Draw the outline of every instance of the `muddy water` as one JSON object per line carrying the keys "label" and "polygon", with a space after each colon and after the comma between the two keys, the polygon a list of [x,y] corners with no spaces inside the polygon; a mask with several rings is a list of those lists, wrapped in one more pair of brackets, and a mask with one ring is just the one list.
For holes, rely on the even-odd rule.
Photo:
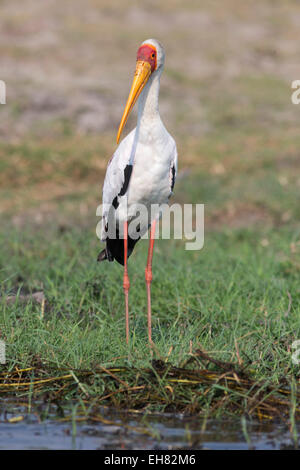
{"label": "muddy water", "polygon": [[[64,414],[68,421],[59,421],[56,410],[43,409],[43,405],[29,412],[27,407],[3,404],[0,408],[0,449],[133,449],[216,449],[272,449],[295,448],[295,432],[293,437],[290,432],[288,426],[282,423],[261,423],[239,419],[221,420],[209,420],[205,422],[198,418],[184,417],[180,415],[156,416],[138,416],[104,410],[99,410],[98,415],[111,422],[107,424],[99,422],[74,420],[77,414],[71,411]],[[300,422],[297,431],[300,436]],[[42,417],[47,415],[46,420]]]}

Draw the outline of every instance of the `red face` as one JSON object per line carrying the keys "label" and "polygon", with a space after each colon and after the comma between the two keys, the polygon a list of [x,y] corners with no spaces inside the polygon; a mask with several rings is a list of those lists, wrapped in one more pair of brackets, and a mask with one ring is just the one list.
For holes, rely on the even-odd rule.
{"label": "red face", "polygon": [[151,67],[151,72],[152,72],[156,69],[157,61],[157,52],[155,47],[150,44],[144,44],[138,49],[137,56],[137,60],[140,61],[144,61],[149,63]]}

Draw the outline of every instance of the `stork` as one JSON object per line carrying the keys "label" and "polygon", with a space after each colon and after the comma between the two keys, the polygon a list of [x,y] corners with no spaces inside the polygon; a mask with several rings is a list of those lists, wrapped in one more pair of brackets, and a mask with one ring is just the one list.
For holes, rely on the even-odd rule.
{"label": "stork", "polygon": [[[138,50],[134,78],[117,134],[117,145],[128,117],[134,105],[139,97],[137,125],[120,143],[108,164],[103,189],[102,203],[103,207],[101,240],[105,242],[106,246],[98,256],[98,261],[106,260],[111,261],[115,260],[124,266],[123,283],[125,302],[126,342],[129,342],[129,305],[128,301],[130,285],[128,273],[127,261],[133,250],[137,241],[150,229],[149,247],[145,275],[147,291],[147,307],[148,339],[152,346],[151,325],[151,297],[152,263],[156,224],[160,216],[160,207],[167,202],[173,192],[177,169],[177,151],[175,141],[167,131],[160,117],[158,104],[160,83],[160,79],[164,65],[165,53],[162,45],[156,39],[148,39],[142,43]],[[141,205],[147,209],[147,214],[140,222],[136,228],[137,236],[132,236],[128,231],[131,222],[134,221]],[[110,227],[115,226],[115,236],[110,236]]]}

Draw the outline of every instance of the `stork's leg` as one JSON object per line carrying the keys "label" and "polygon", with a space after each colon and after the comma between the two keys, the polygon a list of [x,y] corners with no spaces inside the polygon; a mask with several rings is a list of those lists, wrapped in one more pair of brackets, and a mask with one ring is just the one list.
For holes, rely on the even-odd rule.
{"label": "stork's leg", "polygon": [[125,311],[126,333],[126,342],[128,345],[129,339],[129,308],[128,299],[130,284],[128,273],[127,264],[128,241],[128,222],[124,222],[124,268],[123,285],[125,297]]}
{"label": "stork's leg", "polygon": [[149,248],[148,252],[147,265],[145,271],[145,277],[147,288],[147,307],[148,311],[147,315],[148,321],[148,335],[149,343],[152,344],[151,329],[151,293],[152,271],[152,263],[154,243],[155,236],[156,220],[154,220],[151,226],[150,235]]}

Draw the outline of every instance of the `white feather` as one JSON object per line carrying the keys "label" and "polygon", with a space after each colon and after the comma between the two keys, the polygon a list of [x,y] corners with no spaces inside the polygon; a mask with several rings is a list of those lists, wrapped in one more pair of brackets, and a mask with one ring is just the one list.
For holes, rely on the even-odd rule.
{"label": "white feather", "polygon": [[[136,128],[127,135],[120,143],[108,165],[103,188],[103,204],[107,207],[103,214],[102,235],[102,241],[106,238],[105,226],[107,222],[108,210],[117,196],[118,206],[115,212],[117,226],[137,215],[137,206],[143,204],[150,210],[151,204],[159,205],[167,202],[172,192],[171,187],[173,176],[171,167],[175,167],[175,178],[177,171],[177,151],[175,141],[165,128],[161,120],[158,109],[158,101],[160,78],[164,61],[164,51],[159,43],[155,42],[159,57],[159,67],[151,76],[139,98],[138,122]],[[129,185],[125,195],[121,196],[119,194],[124,183],[124,171],[127,165],[133,165]],[[145,220],[141,230],[141,236],[148,228],[149,220]],[[153,212],[151,222],[158,214]]]}

